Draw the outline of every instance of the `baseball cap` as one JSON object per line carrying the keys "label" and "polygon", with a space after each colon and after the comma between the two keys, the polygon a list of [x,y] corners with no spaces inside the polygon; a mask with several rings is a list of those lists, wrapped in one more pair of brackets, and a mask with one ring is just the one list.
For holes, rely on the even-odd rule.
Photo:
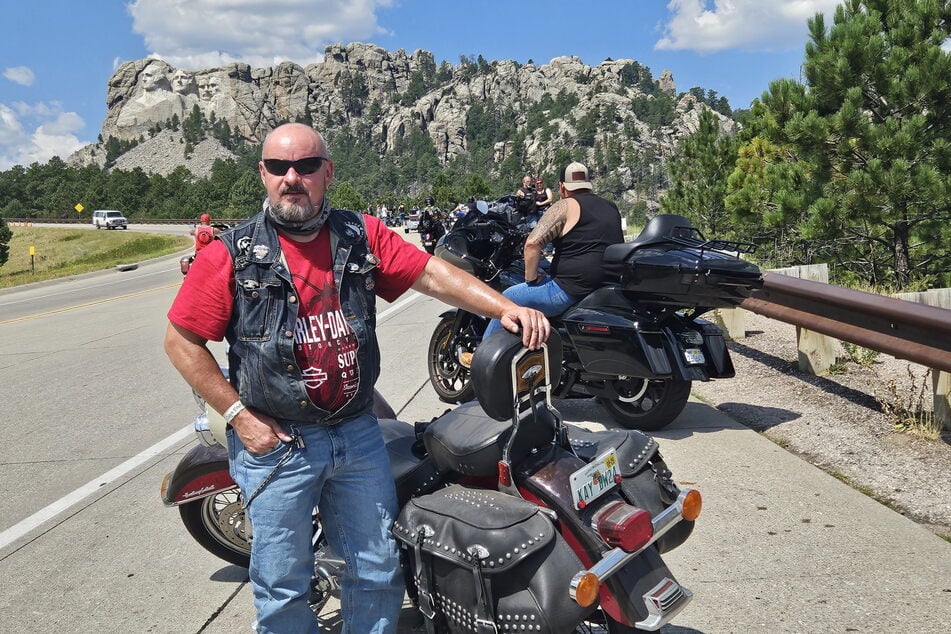
{"label": "baseball cap", "polygon": [[580,189],[592,189],[592,185],[589,181],[589,175],[588,168],[584,165],[578,162],[572,162],[563,169],[560,174],[560,180],[567,191],[574,191]]}

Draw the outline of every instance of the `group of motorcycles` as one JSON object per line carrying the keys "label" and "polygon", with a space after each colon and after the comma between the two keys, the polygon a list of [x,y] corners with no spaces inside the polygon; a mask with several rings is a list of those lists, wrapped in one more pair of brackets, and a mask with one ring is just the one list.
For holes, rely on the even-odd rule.
{"label": "group of motorcycles", "polygon": [[[737,256],[754,250],[751,244],[706,239],[686,218],[676,215],[657,215],[633,241],[609,246],[604,253],[604,267],[617,273],[619,279],[594,291],[552,322],[564,344],[564,362],[552,393],[557,398],[595,398],[622,427],[649,430],[660,429],[675,419],[687,403],[692,381],[734,377],[735,371],[719,327],[699,317],[712,309],[734,307],[762,284],[759,268]],[[484,213],[471,213],[458,222],[434,250],[437,256],[468,271],[499,291],[525,280],[522,250],[529,228],[523,224],[510,196],[489,205]],[[430,381],[441,399],[454,404],[474,398],[471,371],[461,359],[479,348],[488,320],[465,310],[450,310],[441,314],[427,348]]]}
{"label": "group of motorcycles", "polygon": [[[430,632],[608,632],[614,634],[659,630],[686,606],[693,594],[678,582],[661,556],[686,541],[703,504],[698,490],[678,488],[653,439],[639,430],[659,429],[683,410],[693,381],[734,376],[734,369],[720,329],[699,317],[713,308],[734,306],[762,283],[758,268],[738,258],[751,245],[707,239],[682,216],[656,216],[633,241],[608,247],[603,260],[620,275],[553,321],[553,332],[542,350],[523,349],[518,337],[503,330],[484,340],[485,319],[458,309],[441,314],[428,347],[429,378],[439,397],[457,405],[429,423],[399,421],[381,394],[374,400],[402,510],[392,530],[402,549],[407,591]],[[202,410],[193,422],[200,441],[163,480],[161,496],[166,505],[177,506],[186,529],[203,547],[228,562],[247,567],[253,531],[244,513],[241,494],[229,474],[223,419],[197,397]],[[509,197],[476,205],[437,240],[433,252],[500,290],[524,279],[521,251],[528,229],[521,224],[515,201]],[[315,611],[337,591],[346,566],[323,538],[319,509],[314,509],[314,572],[311,601]],[[590,431],[564,422],[552,398],[596,398],[624,429]],[[460,361],[463,352],[474,352],[468,365]]]}

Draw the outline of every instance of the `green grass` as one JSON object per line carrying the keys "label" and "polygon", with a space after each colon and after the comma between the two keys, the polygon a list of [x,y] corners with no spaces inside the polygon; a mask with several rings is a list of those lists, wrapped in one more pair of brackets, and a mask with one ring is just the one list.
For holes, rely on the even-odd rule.
{"label": "green grass", "polygon": [[[65,227],[60,228],[11,227],[12,238],[9,244],[9,259],[0,269],[0,288],[4,288],[136,263],[152,258],[177,252],[192,245],[193,241],[190,237],[162,234],[131,233],[127,231],[98,231]],[[31,263],[30,246],[36,250]]]}

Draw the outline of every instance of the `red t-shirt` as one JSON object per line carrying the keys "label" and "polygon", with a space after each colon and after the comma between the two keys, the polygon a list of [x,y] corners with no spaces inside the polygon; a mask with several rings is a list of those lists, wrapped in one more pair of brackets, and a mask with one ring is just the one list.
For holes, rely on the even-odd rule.
{"label": "red t-shirt", "polygon": [[200,251],[214,240],[214,227],[202,225],[195,226],[195,249],[196,253]]}
{"label": "red t-shirt", "polygon": [[[329,231],[322,230],[316,239],[308,243],[301,243],[279,236],[280,244],[293,278],[299,304],[295,340],[295,355],[312,401],[324,410],[335,411],[344,406],[356,393],[360,378],[356,361],[357,339],[344,319],[333,280]],[[196,258],[168,314],[171,322],[206,339],[219,341],[224,337],[231,315],[236,283],[231,259],[222,241],[215,241],[202,250],[201,258]],[[412,286],[421,273],[430,256],[407,242],[376,218],[365,216],[370,251],[381,260],[374,273],[375,293],[386,301],[393,301]]]}

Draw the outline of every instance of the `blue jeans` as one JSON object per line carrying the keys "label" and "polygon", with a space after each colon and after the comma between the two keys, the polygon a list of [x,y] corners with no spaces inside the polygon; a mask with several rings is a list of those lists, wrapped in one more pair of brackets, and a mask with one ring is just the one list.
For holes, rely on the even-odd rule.
{"label": "blue jeans", "polygon": [[398,513],[395,488],[386,451],[375,415],[366,414],[333,426],[308,425],[284,427],[296,439],[288,444],[281,442],[267,454],[255,455],[245,449],[232,429],[228,430],[231,473],[246,498],[253,496],[247,509],[253,532],[250,574],[257,617],[257,632],[282,634],[319,632],[316,618],[308,605],[310,582],[314,571],[312,510],[318,506],[322,526],[331,549],[346,562],[346,572],[341,584],[341,610],[344,634],[395,633],[404,593],[404,587],[396,542],[389,531]]}
{"label": "blue jeans", "polygon": [[[548,276],[544,281],[536,286],[530,286],[524,282],[510,287],[503,292],[504,296],[521,306],[537,309],[548,317],[556,317],[564,312],[577,301],[562,289],[552,277]],[[502,327],[500,320],[494,319],[489,322],[482,339],[484,339]]]}

